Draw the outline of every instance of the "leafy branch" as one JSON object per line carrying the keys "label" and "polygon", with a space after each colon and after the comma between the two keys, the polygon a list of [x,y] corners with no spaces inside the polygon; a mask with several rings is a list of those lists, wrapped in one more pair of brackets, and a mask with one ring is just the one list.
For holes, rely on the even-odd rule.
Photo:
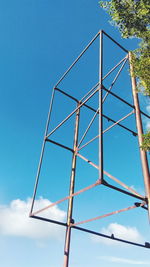
{"label": "leafy branch", "polygon": [[[112,19],[111,23],[119,29],[123,38],[131,38],[135,37],[141,40],[139,47],[135,50],[133,52],[134,74],[137,78],[138,83],[137,86],[138,91],[140,91],[145,95],[149,97],[150,95],[150,0],[112,0],[110,1],[100,1],[100,6],[106,10]],[[150,131],[143,136],[143,143],[142,148],[145,150],[150,151]]]}

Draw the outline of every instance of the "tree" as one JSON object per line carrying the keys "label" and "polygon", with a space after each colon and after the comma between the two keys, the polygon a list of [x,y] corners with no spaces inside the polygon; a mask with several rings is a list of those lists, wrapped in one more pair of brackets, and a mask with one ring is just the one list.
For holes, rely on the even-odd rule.
{"label": "tree", "polygon": [[[139,46],[140,47],[133,51],[133,57],[134,71],[133,75],[137,77],[137,87],[138,91],[142,91],[144,95],[150,97],[150,0],[113,0],[109,1],[100,1],[100,6],[104,8],[108,12],[112,19],[112,25],[117,26],[120,31],[123,38],[127,38],[134,37],[139,38],[141,41]],[[148,133],[143,135],[143,142],[142,149],[150,151],[150,130]]]}
{"label": "tree", "polygon": [[150,130],[148,133],[143,135],[143,139],[144,138],[142,146],[141,146],[143,150],[149,150],[150,152],[150,141],[149,143],[150,137]]}

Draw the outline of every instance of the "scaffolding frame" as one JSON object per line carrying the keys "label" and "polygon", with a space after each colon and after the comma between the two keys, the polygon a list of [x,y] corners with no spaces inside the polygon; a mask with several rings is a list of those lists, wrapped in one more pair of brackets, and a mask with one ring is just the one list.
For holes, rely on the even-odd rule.
{"label": "scaffolding frame", "polygon": [[[30,213],[30,217],[40,220],[45,221],[63,226],[66,228],[66,234],[64,250],[64,267],[69,267],[69,259],[71,236],[71,230],[74,229],[110,239],[146,248],[150,248],[150,243],[141,244],[117,238],[113,234],[110,236],[84,228],[77,226],[79,225],[126,211],[140,207],[148,211],[149,221],[150,219],[150,179],[148,162],[147,157],[147,153],[141,149],[143,138],[143,132],[141,114],[150,119],[150,116],[145,113],[140,109],[137,90],[136,89],[136,80],[133,74],[134,67],[132,61],[132,54],[123,47],[104,31],[100,30],[63,75],[56,84],[53,89],[45,132],[39,164],[36,179]],[[117,125],[137,137],[138,137],[140,152],[141,162],[145,187],[145,196],[141,195],[135,190],[124,183],[103,169],[103,134]],[[69,150],[72,154],[72,160],[69,195],[37,211],[33,211],[39,180],[45,147],[48,142],[67,150]],[[137,202],[132,206],[115,211],[79,222],[75,222],[73,218],[73,201],[74,197],[90,189],[102,185],[137,199],[141,202]],[[80,59],[97,38],[99,38],[99,81],[80,100],[60,89],[59,86],[63,79],[68,75],[70,71]],[[62,94],[76,102],[76,108],[49,133],[49,127],[54,100],[55,93],[56,91],[61,94]],[[94,183],[76,192],[74,191],[76,170],[76,162],[78,157],[79,157],[99,171],[99,179]],[[126,53],[125,57],[118,63],[103,77],[103,38],[104,34],[108,38]],[[133,105],[113,92],[112,89],[124,67],[129,60],[133,100]],[[103,114],[103,105],[106,99],[110,95],[122,102],[131,108],[132,110],[125,116],[116,121],[113,119]],[[55,141],[50,138],[52,134],[74,115],[75,113],[74,143],[72,148]],[[66,200],[68,200],[68,206],[67,219],[66,223],[42,217],[38,215],[40,213]],[[82,148],[88,145],[96,139],[99,139],[99,164],[97,165],[82,155],[81,152]],[[83,106],[95,113],[82,137],[79,141],[79,132],[80,110]],[[82,146],[82,143],[94,121],[97,116],[99,121],[99,134]],[[134,115],[135,115],[137,132],[123,125],[122,122],[127,118]],[[106,88],[103,84],[104,79],[108,77],[118,66],[121,66],[109,88]],[[86,103],[98,92],[99,106],[97,110]],[[104,175],[119,184],[122,188],[113,185],[104,180]],[[106,119],[114,124],[103,130],[103,119]],[[103,98],[103,92],[105,92],[105,96]]]}

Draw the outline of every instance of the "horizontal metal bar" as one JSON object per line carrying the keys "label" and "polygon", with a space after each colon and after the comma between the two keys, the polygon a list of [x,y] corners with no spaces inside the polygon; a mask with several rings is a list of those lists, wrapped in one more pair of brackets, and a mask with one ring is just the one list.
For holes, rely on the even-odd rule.
{"label": "horizontal metal bar", "polygon": [[46,137],[45,141],[52,143],[65,149],[70,150],[68,151],[74,152],[74,150],[73,149],[66,146],[57,142],[47,138]]}
{"label": "horizontal metal bar", "polygon": [[[135,106],[131,104],[125,100],[114,93],[105,88],[103,84],[103,89],[108,92],[110,93],[108,94],[110,94],[117,98],[121,101],[128,105],[129,106],[135,109]],[[140,109],[140,113],[150,119],[150,115],[149,115],[145,113],[141,110]]]}
{"label": "horizontal metal bar", "polygon": [[130,116],[134,113],[134,110],[133,110],[125,116],[120,119],[113,124],[103,131],[104,134],[106,132],[115,126],[118,125],[119,122],[124,120]]}
{"label": "horizontal metal bar", "polygon": [[148,208],[144,206],[140,207],[144,209],[147,210],[148,210]]}
{"label": "horizontal metal bar", "polygon": [[78,103],[79,103],[79,100],[74,97],[73,96],[58,88],[56,88],[54,89],[60,92],[73,100]]}
{"label": "horizontal metal bar", "polygon": [[109,35],[103,30],[102,29],[103,34],[104,34],[112,41],[125,52],[128,53],[128,50],[126,49],[116,41]]}
{"label": "horizontal metal bar", "polygon": [[[79,102],[89,109],[95,112],[97,112],[95,111],[97,110],[92,107],[84,103],[79,101],[79,100],[68,94],[60,89],[56,88],[56,90],[60,91],[60,92],[74,100],[74,101]],[[135,109],[134,105],[133,105],[129,103],[123,99],[121,98],[117,95],[109,91],[108,89],[104,88],[103,89],[111,94],[115,97],[117,97],[117,98],[125,103],[131,107]],[[137,133],[134,131],[123,125],[119,123],[116,125],[118,125],[123,128],[130,132],[135,136],[137,136]],[[107,119],[115,123],[116,123],[116,121],[107,116],[103,114],[102,116]],[[141,114],[147,117],[148,118],[150,118],[150,116],[142,111],[140,109]]]}
{"label": "horizontal metal bar", "polygon": [[[119,123],[117,125],[125,129],[130,132],[135,136],[137,136],[137,133],[125,126]],[[104,119],[105,117],[109,122],[109,120],[115,123],[116,123],[116,121],[107,116],[103,114]]]}
{"label": "horizontal metal bar", "polygon": [[140,110],[141,114],[145,116],[150,119],[150,115],[147,114]]}
{"label": "horizontal metal bar", "polygon": [[129,106],[135,109],[134,105],[131,104],[122,98],[117,95],[111,91],[110,91],[104,87],[104,86],[103,84],[103,89],[107,92],[115,97]]}
{"label": "horizontal metal bar", "polygon": [[132,245],[139,246],[145,248],[150,248],[150,245],[147,245],[150,243],[146,242],[145,243],[145,244],[136,243],[131,241],[126,240],[118,238],[115,237],[113,233],[111,236],[97,232],[84,228],[83,228],[76,226],[72,226],[72,228],[77,230],[85,232],[99,236],[105,238],[107,238],[112,240],[121,242],[126,243]]}
{"label": "horizontal metal bar", "polygon": [[131,192],[132,193],[140,197],[144,197],[143,196],[130,187],[125,184],[115,177],[109,173],[105,171],[104,170],[104,174],[108,177],[113,180],[120,185]]}
{"label": "horizontal metal bar", "polygon": [[67,226],[67,224],[62,222],[50,219],[38,216],[32,215],[32,214],[28,217],[32,218],[44,221],[56,224],[64,226]]}
{"label": "horizontal metal bar", "polygon": [[107,182],[106,181],[105,179],[102,184],[103,185],[115,190],[127,195],[131,196],[132,197],[137,198],[137,199],[146,201],[146,198],[145,197],[141,197],[132,193],[129,192],[125,190],[112,185]]}
{"label": "horizontal metal bar", "polygon": [[[117,125],[125,129],[130,132],[135,136],[137,136],[137,133],[125,126],[119,123]],[[112,122],[116,123],[116,121],[109,117],[103,114],[102,116],[108,120],[108,121],[112,121]],[[95,111],[97,110],[92,107],[86,104],[83,105],[88,108],[94,112],[97,112]]]}
{"label": "horizontal metal bar", "polygon": [[[82,99],[81,101],[69,94],[58,88],[55,88],[55,90],[56,90],[67,96],[73,100],[79,103],[79,102],[82,103]],[[120,99],[118,100],[122,100],[120,101],[124,100],[125,103],[129,105],[135,109],[135,107],[131,104],[127,102],[123,99],[118,96],[116,94],[112,93],[112,95],[118,98]],[[84,104],[84,106],[95,112],[96,112],[96,110],[90,106],[86,104]],[[128,130],[136,135],[138,134],[133,131],[122,125],[119,125],[122,127]],[[150,116],[147,114],[140,110],[141,114],[145,116],[150,119]],[[88,92],[88,94],[91,93],[91,90],[93,91],[98,85],[98,83]],[[105,88],[103,88],[106,92],[111,94],[110,90]],[[115,121],[104,115],[103,116],[105,117],[114,122],[115,122]]]}
{"label": "horizontal metal bar", "polygon": [[[67,93],[62,90],[58,88],[54,88],[63,94],[67,96],[73,100],[79,103],[80,102],[81,104],[83,103],[81,100],[81,103],[80,101]],[[137,134],[137,133],[131,130],[127,127],[119,123],[116,125],[118,125],[123,128],[127,130],[133,134],[135,137]],[[83,105],[91,110],[95,112],[97,112],[94,108],[84,103]],[[107,116],[103,114],[102,116],[108,120],[113,122],[116,123],[116,121]]]}
{"label": "horizontal metal bar", "polygon": [[[104,234],[94,231],[84,228],[77,226],[72,226],[71,228],[81,231],[89,233],[95,235],[105,238],[110,239],[112,240],[121,242],[133,245],[138,246],[145,248],[149,248],[150,250],[150,246],[149,242],[145,242],[145,245],[143,244],[133,242],[126,240],[125,240],[118,238],[115,237],[113,233],[111,236]],[[48,222],[56,224],[67,227],[67,224],[62,222],[49,219],[38,216],[32,216],[31,214],[30,218],[32,218]]]}

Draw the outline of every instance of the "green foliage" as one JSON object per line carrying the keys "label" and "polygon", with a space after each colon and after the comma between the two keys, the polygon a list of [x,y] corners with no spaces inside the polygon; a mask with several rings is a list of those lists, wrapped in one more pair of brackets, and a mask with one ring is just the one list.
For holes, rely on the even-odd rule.
{"label": "green foliage", "polygon": [[[100,1],[100,6],[106,10],[109,14],[111,16],[113,25],[118,27],[120,31],[123,38],[127,38],[134,37],[141,39],[140,47],[133,51],[133,58],[132,58],[134,65],[134,71],[133,75],[137,77],[138,84],[137,89],[145,94],[145,95],[150,96],[150,0],[111,0],[109,1]],[[143,142],[142,149],[146,150],[150,150],[150,131],[143,136]]]}
{"label": "green foliage", "polygon": [[[150,96],[150,30],[148,30],[146,34],[146,36],[142,41],[139,48],[134,51],[135,58],[134,62],[134,66],[135,76],[137,77],[138,81],[138,90],[143,92],[146,95]],[[147,37],[147,41],[146,39]]]}
{"label": "green foliage", "polygon": [[143,91],[145,95],[150,95],[150,78],[149,74],[150,70],[150,0],[112,0],[110,1],[100,1],[100,6],[107,10],[110,15],[112,19],[113,24],[118,27],[120,31],[123,38],[135,37],[141,39],[140,48],[134,51],[135,57],[134,66],[135,70],[135,74],[138,80],[138,89]]}
{"label": "green foliage", "polygon": [[124,38],[135,36],[139,38],[143,38],[143,34],[147,31],[149,23],[150,23],[150,1],[148,0],[112,0],[110,1],[100,1],[100,6],[107,10],[110,15],[112,18],[114,24],[118,26],[121,33]]}
{"label": "green foliage", "polygon": [[150,151],[150,132],[149,132],[143,135],[143,142],[141,148],[146,151]]}

